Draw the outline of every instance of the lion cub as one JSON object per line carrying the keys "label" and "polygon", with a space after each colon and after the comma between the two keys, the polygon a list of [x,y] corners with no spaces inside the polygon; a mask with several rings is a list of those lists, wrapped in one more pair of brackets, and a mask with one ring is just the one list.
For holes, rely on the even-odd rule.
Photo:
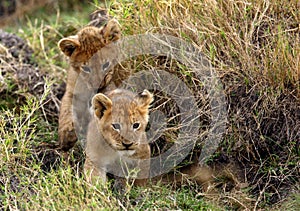
{"label": "lion cub", "polygon": [[105,173],[110,173],[116,176],[118,180],[125,181],[124,177],[128,176],[129,170],[138,169],[135,182],[136,185],[145,185],[149,174],[150,164],[150,148],[147,140],[145,131],[148,121],[148,111],[150,104],[153,100],[153,96],[149,91],[145,90],[141,93],[137,94],[123,89],[116,89],[105,95],[101,93],[95,95],[92,100],[92,116],[88,127],[86,151],[86,161],[84,165],[84,170],[88,181],[91,182],[95,179],[99,178],[105,182],[107,178]]}
{"label": "lion cub", "polygon": [[[70,68],[68,72],[66,87],[66,91],[62,99],[60,108],[58,133],[59,135],[59,143],[62,149],[66,151],[73,147],[77,140],[77,135],[75,131],[75,123],[73,117],[77,115],[72,111],[73,98],[82,98],[83,95],[87,94],[89,90],[81,89],[83,90],[75,90],[76,84],[80,78],[80,74],[87,68],[86,64],[94,68],[94,71],[97,72],[97,81],[104,83],[103,86],[107,86],[109,84],[111,77],[102,71],[98,70],[102,68],[98,64],[104,63],[105,60],[112,57],[113,52],[108,46],[120,38],[121,34],[119,23],[115,20],[111,19],[103,26],[99,28],[88,26],[82,29],[74,36],[67,37],[60,40],[58,44],[62,52],[69,58]],[[98,55],[97,53],[100,49],[105,51]],[[82,111],[89,110],[84,107]]]}

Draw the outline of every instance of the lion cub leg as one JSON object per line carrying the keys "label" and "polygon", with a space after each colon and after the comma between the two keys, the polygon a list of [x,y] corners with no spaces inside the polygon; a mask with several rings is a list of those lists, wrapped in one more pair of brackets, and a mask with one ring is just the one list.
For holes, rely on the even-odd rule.
{"label": "lion cub leg", "polygon": [[87,156],[84,165],[84,171],[85,177],[88,183],[93,184],[94,184],[99,180],[103,182],[103,184],[107,181],[106,172],[96,167],[95,166]]}
{"label": "lion cub leg", "polygon": [[77,138],[74,127],[72,114],[71,109],[71,102],[72,102],[68,94],[65,94],[63,98],[62,99],[60,110],[59,119],[58,136],[59,144],[62,149],[66,151],[71,148],[73,147],[77,140]]}
{"label": "lion cub leg", "polygon": [[146,144],[141,144],[136,150],[135,154],[131,156],[129,156],[129,158],[135,160],[130,162],[130,161],[126,162],[127,158],[125,156],[124,158],[125,162],[123,164],[124,173],[122,177],[116,176],[115,177],[114,188],[117,192],[122,193],[129,191],[131,186],[133,185],[143,187],[147,185],[149,179],[150,165],[150,157],[151,155],[150,148],[147,142]]}
{"label": "lion cub leg", "polygon": [[139,159],[138,164],[138,170],[137,179],[135,179],[134,184],[137,186],[146,186],[147,183],[149,179],[150,167],[150,159],[151,153],[150,148],[148,144],[143,144],[139,149],[137,154],[141,154],[138,156],[134,158]]}

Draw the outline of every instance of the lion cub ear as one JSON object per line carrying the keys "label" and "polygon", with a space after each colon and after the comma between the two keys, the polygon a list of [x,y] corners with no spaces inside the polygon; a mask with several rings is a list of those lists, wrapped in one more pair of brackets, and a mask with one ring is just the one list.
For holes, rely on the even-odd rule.
{"label": "lion cub ear", "polygon": [[152,94],[147,90],[145,89],[143,92],[138,94],[135,98],[136,101],[139,107],[142,112],[146,112],[147,114],[148,110],[148,109],[150,105],[153,101],[153,94]]}
{"label": "lion cub ear", "polygon": [[76,34],[75,36],[71,36],[66,38],[61,39],[58,43],[58,45],[60,49],[66,56],[70,57],[76,49],[77,48],[80,46],[80,41],[79,43],[78,37]]}
{"label": "lion cub ear", "polygon": [[112,105],[112,101],[106,96],[103,94],[99,93],[94,96],[92,100],[92,107],[96,116],[99,118],[102,118],[103,115],[106,110],[111,109]]}

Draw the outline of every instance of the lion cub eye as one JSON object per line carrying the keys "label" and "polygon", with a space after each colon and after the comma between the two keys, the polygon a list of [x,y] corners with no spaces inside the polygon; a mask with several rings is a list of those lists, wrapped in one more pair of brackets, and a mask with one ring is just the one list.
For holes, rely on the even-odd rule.
{"label": "lion cub eye", "polygon": [[134,123],[132,127],[133,127],[134,130],[136,130],[140,127],[140,123]]}
{"label": "lion cub eye", "polygon": [[109,61],[105,63],[105,65],[104,63],[102,67],[104,71],[109,67],[110,63]]}
{"label": "lion cub eye", "polygon": [[84,65],[82,67],[83,71],[87,73],[91,73],[91,70],[88,66]]}
{"label": "lion cub eye", "polygon": [[121,125],[117,123],[113,123],[112,126],[114,130],[119,131],[120,131],[121,127]]}

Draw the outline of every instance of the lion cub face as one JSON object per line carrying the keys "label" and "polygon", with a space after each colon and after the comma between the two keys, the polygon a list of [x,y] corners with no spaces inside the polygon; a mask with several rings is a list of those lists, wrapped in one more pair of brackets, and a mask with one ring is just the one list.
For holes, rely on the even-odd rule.
{"label": "lion cub face", "polygon": [[96,119],[98,129],[106,142],[114,149],[118,151],[129,152],[134,152],[138,148],[140,144],[147,142],[145,133],[145,129],[148,122],[148,111],[150,104],[153,100],[153,95],[149,91],[145,90],[138,95],[126,90],[117,89],[105,95],[101,93],[95,95],[92,100],[92,108],[94,111],[94,115]]}

